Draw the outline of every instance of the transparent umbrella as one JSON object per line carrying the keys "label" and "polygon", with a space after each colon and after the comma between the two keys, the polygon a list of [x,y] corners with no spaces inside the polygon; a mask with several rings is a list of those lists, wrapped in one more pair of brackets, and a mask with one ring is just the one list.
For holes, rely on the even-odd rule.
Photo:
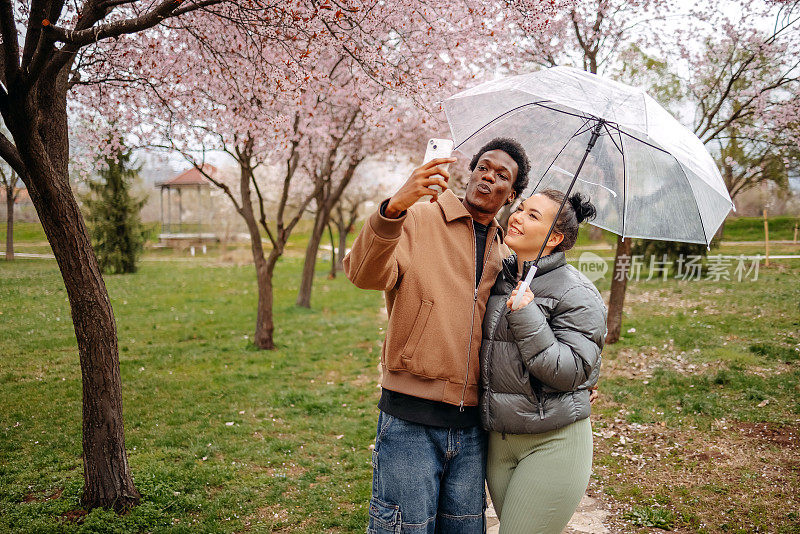
{"label": "transparent umbrella", "polygon": [[[552,188],[563,191],[567,197],[575,190],[589,196],[598,212],[592,224],[622,236],[703,244],[707,246],[733,206],[725,184],[712,158],[701,141],[641,89],[569,67],[554,67],[529,74],[509,77],[482,84],[449,97],[443,105],[457,150],[470,155],[493,137],[512,137],[523,145],[531,161],[530,185],[525,195]],[[536,272],[534,267],[526,278],[528,285]]]}

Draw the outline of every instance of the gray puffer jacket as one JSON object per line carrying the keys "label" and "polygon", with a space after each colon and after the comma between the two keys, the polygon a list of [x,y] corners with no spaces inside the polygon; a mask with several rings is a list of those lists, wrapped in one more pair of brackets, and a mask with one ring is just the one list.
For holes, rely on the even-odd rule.
{"label": "gray puffer jacket", "polygon": [[[559,428],[590,416],[589,389],[597,382],[606,331],[607,310],[599,292],[585,276],[566,262],[564,252],[558,252],[540,258],[539,268],[531,285],[535,301],[520,310],[510,311],[505,305],[518,280],[516,255],[507,258],[491,292],[483,322],[483,338],[480,355],[481,373],[481,390],[480,407],[483,426],[488,430],[512,434],[541,433]],[[525,274],[532,262],[524,262]]]}

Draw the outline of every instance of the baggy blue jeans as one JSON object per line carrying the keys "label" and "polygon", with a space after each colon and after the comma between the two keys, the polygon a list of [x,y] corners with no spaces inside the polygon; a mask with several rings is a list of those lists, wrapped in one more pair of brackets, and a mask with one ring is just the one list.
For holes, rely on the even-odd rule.
{"label": "baggy blue jeans", "polygon": [[403,534],[407,533],[452,534],[483,534],[485,530],[485,509],[486,505],[485,486],[487,435],[480,426],[463,429],[435,427],[406,421],[380,411],[378,421],[375,448],[372,455],[373,475],[372,497],[369,504],[369,517],[368,534]]}

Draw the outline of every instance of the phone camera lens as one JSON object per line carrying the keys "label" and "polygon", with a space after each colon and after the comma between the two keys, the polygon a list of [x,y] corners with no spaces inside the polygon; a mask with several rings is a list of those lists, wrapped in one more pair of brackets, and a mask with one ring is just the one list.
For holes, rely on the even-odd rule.
{"label": "phone camera lens", "polygon": [[433,149],[437,149],[437,145],[434,144],[433,147]]}

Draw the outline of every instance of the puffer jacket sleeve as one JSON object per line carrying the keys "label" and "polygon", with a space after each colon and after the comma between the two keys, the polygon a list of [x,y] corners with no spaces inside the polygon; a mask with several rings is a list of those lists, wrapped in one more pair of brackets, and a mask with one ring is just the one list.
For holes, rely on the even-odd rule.
{"label": "puffer jacket sleeve", "polygon": [[606,310],[601,298],[585,286],[580,285],[567,290],[554,310],[549,322],[536,304],[532,303],[521,309],[509,312],[507,320],[523,361],[531,374],[542,383],[558,391],[571,391],[594,384],[599,373],[600,354],[604,344],[606,328]]}

